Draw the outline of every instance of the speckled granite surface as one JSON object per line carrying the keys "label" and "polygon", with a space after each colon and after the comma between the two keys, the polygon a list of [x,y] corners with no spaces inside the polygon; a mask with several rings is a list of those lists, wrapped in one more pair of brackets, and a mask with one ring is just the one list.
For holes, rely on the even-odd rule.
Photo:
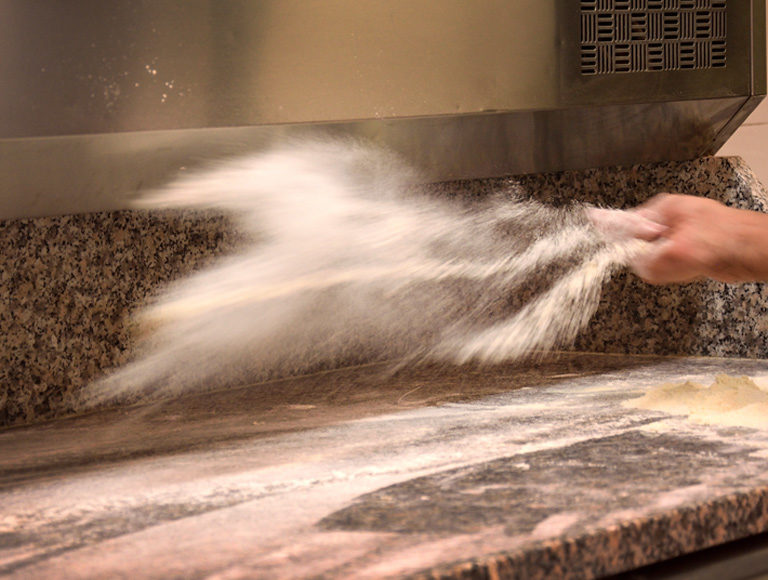
{"label": "speckled granite surface", "polygon": [[222,216],[196,212],[157,212],[126,211],[110,213],[78,215],[0,222],[0,334],[3,338],[0,353],[0,425],[49,417],[69,411],[73,391],[107,369],[125,362],[132,344],[130,314],[164,285],[202,266],[212,258],[235,246],[239,240]]}
{"label": "speckled granite surface", "polygon": [[[129,315],[165,284],[205,264],[211,257],[231,250],[240,240],[222,216],[194,213],[120,212],[13,221],[0,224],[0,333],[3,337],[0,371],[0,426],[46,418],[69,413],[76,390],[103,371],[127,361],[132,345]],[[651,288],[630,275],[620,274],[607,286],[602,303],[589,330],[577,341],[576,350],[600,352],[681,354],[758,357],[768,357],[768,290],[761,284],[732,286],[711,282],[668,288]],[[483,196],[495,191],[511,190],[556,205],[573,199],[614,207],[631,207],[660,191],[676,191],[710,196],[740,207],[766,210],[765,191],[739,159],[706,158],[690,162],[593,170],[436,185],[439,193]]]}
{"label": "speckled granite surface", "polygon": [[67,420],[0,431],[0,575],[12,578],[405,578],[596,578],[768,530],[768,430],[700,425],[681,417],[624,408],[621,403],[662,382],[689,379],[708,384],[715,373],[746,374],[768,385],[768,360],[668,358],[570,354],[551,362],[525,367],[411,369],[392,375],[375,366],[353,368],[230,391],[194,395],[152,406],[112,410]]}

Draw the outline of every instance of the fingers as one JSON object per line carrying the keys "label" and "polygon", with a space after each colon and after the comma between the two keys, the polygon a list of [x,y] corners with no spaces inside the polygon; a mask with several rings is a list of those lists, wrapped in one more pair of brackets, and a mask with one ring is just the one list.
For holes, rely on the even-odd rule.
{"label": "fingers", "polygon": [[738,211],[727,207],[716,200],[694,196],[674,194],[660,194],[635,209],[627,211],[592,209],[587,211],[587,216],[608,241],[619,242],[637,238],[650,242],[646,251],[635,258],[630,266],[641,278],[652,284],[683,283],[706,277],[727,281],[743,278],[743,273],[733,274],[745,250],[733,244],[738,237],[739,225],[744,221]]}
{"label": "fingers", "polygon": [[662,239],[648,247],[646,251],[641,253],[634,258],[630,264],[630,267],[633,272],[645,281],[651,284],[665,284],[671,281],[673,277],[670,273],[674,271],[673,262],[669,257],[669,251],[671,248],[671,241]]}
{"label": "fingers", "polygon": [[634,237],[648,241],[652,241],[664,235],[668,228],[665,224],[650,217],[637,212],[627,212],[631,221],[631,230]]}
{"label": "fingers", "polygon": [[596,229],[609,241],[621,241],[636,238],[651,241],[660,237],[667,230],[666,226],[634,211],[627,211],[597,208],[588,208],[585,213]]}
{"label": "fingers", "polygon": [[647,246],[645,250],[633,258],[629,266],[632,271],[646,282],[655,285],[675,283],[687,283],[704,277],[706,272],[699,258],[686,245],[678,240],[666,238],[661,238]]}
{"label": "fingers", "polygon": [[722,203],[715,200],[703,197],[679,194],[672,194],[664,193],[657,195],[635,209],[636,212],[649,220],[669,226],[673,226],[679,222],[703,219],[711,219],[714,213],[722,212],[726,208]]}

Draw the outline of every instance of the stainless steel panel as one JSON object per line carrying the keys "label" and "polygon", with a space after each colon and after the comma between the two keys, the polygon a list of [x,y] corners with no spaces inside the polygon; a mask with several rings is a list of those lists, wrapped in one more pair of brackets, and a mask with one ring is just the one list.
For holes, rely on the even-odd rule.
{"label": "stainless steel panel", "polygon": [[462,0],[129,0],[114,3],[97,0],[0,0],[0,137],[15,137],[402,117],[553,107],[558,99],[556,0],[488,0],[479,4]]}
{"label": "stainless steel panel", "polygon": [[[0,218],[123,208],[136,190],[158,184],[199,161],[257,149],[285,137],[317,132],[361,136],[394,148],[423,169],[430,179],[464,178],[682,158],[714,152],[765,92],[765,0],[727,0],[727,66],[723,68],[586,75],[580,69],[580,3],[575,0],[387,0],[123,0],[115,3],[96,0],[0,0]],[[672,10],[681,0],[663,0]]]}
{"label": "stainless steel panel", "polygon": [[767,56],[766,49],[766,2],[762,0],[750,2],[751,14],[750,39],[752,44],[750,52],[751,62],[751,70],[752,84],[750,88],[751,95],[765,95],[768,72],[766,65]]}
{"label": "stainless steel panel", "polygon": [[493,176],[570,168],[582,168],[688,158],[713,153],[723,131],[744,106],[745,99],[735,98],[625,105],[511,113],[380,120],[330,124],[278,125],[273,126],[103,134],[47,138],[0,140],[0,216],[10,218],[119,209],[128,206],[131,196],[199,166],[226,157],[257,152],[286,139],[353,136],[385,144],[417,166],[427,181]]}
{"label": "stainless steel panel", "polygon": [[541,110],[593,104],[724,97],[750,94],[752,1],[728,0],[728,66],[722,69],[591,76],[581,74],[578,0],[489,0],[479,4],[458,0],[181,0],[103,2],[94,0],[0,0],[0,138],[111,132],[452,115],[499,111]]}

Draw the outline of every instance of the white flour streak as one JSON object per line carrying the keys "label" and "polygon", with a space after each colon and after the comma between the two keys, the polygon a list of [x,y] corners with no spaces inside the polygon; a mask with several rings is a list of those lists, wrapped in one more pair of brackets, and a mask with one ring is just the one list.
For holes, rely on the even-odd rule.
{"label": "white flour streak", "polygon": [[519,199],[513,190],[484,199],[452,201],[415,186],[417,176],[392,156],[356,143],[310,142],[238,160],[176,182],[143,203],[145,207],[215,208],[231,213],[239,227],[256,240],[235,254],[175,285],[138,317],[151,333],[138,359],[87,388],[83,404],[149,395],[166,396],[187,390],[262,380],[346,364],[385,359],[499,362],[570,344],[587,323],[597,307],[603,282],[639,248],[634,241],[608,242],[588,224],[581,206],[558,209]]}

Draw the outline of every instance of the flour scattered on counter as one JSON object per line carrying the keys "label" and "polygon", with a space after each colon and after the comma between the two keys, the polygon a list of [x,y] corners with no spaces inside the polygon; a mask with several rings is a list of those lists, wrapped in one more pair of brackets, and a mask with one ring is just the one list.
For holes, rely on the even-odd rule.
{"label": "flour scattered on counter", "polygon": [[641,397],[624,402],[624,406],[632,408],[651,410],[686,416],[692,421],[697,423],[730,426],[740,426],[764,429],[768,427],[768,390],[759,386],[751,379],[745,376],[737,377],[722,374],[716,376],[715,380],[709,387],[689,381],[681,383],[667,383],[654,388]]}

